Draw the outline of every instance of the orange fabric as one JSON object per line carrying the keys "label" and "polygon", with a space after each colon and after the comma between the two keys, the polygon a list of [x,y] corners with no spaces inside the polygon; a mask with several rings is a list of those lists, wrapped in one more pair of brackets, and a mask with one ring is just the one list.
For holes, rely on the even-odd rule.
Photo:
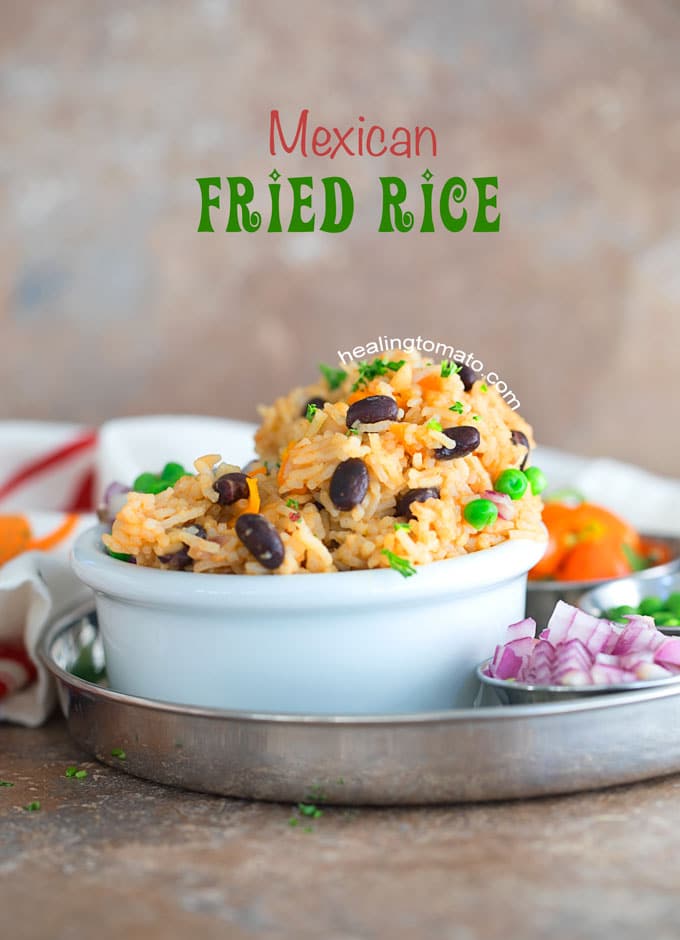
{"label": "orange fabric", "polygon": [[77,514],[69,514],[57,529],[47,535],[37,539],[31,539],[26,546],[27,550],[41,550],[46,551],[55,547],[70,535],[77,525],[79,517]]}
{"label": "orange fabric", "polygon": [[0,566],[20,554],[28,548],[31,538],[31,532],[29,522],[24,516],[16,515],[0,516]]}

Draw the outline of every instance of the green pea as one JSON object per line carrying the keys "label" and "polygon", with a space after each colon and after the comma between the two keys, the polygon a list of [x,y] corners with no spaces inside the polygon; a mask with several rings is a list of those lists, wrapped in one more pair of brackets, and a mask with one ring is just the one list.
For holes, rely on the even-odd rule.
{"label": "green pea", "polygon": [[607,620],[616,620],[618,615],[617,608],[609,608],[600,612],[601,617]]}
{"label": "green pea", "polygon": [[523,472],[529,483],[533,494],[538,495],[545,490],[547,483],[547,479],[544,473],[537,467],[528,467]]}
{"label": "green pea", "polygon": [[621,606],[614,608],[612,612],[615,614],[615,619],[619,620],[627,615],[637,614],[637,608],[627,605],[621,605]]}
{"label": "green pea", "polygon": [[648,616],[653,616],[664,609],[664,603],[659,597],[651,596],[641,601],[638,610],[640,614]]}
{"label": "green pea", "polygon": [[166,489],[171,485],[166,481],[161,479],[156,475],[150,472],[146,472],[139,475],[134,482],[133,489],[135,492],[155,494],[161,492]]}
{"label": "green pea", "polygon": [[529,482],[526,476],[521,470],[510,468],[501,472],[495,483],[495,491],[508,495],[511,499],[516,500],[520,499],[526,491]]}
{"label": "green pea", "polygon": [[160,473],[161,479],[165,481],[170,485],[174,485],[181,477],[189,475],[188,471],[180,464],[175,462],[168,462]]}
{"label": "green pea", "polygon": [[676,616],[680,617],[680,592],[674,592],[669,595],[666,601],[665,606],[666,609],[674,613]]}
{"label": "green pea", "polygon": [[468,523],[478,530],[494,523],[498,517],[498,510],[495,504],[491,500],[484,498],[479,498],[467,503],[464,509],[464,517]]}

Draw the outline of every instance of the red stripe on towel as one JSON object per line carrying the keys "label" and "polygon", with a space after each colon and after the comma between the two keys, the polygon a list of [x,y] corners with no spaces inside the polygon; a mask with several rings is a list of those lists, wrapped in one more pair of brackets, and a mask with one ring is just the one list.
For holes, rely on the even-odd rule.
{"label": "red stripe on towel", "polygon": [[69,513],[90,512],[94,509],[94,491],[95,475],[93,470],[88,470],[83,476],[79,482],[75,491],[67,506],[64,507],[64,511]]}
{"label": "red stripe on towel", "polygon": [[0,499],[3,499],[23,483],[32,478],[57,465],[61,464],[72,456],[94,446],[97,438],[97,431],[90,431],[70,443],[65,445],[26,464],[18,470],[0,485]]}

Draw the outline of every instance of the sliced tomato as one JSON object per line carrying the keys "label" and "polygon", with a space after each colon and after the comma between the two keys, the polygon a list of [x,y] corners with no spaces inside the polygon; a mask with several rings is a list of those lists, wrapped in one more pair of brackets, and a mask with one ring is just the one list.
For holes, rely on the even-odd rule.
{"label": "sliced tomato", "polygon": [[567,555],[556,571],[556,579],[563,581],[578,581],[620,577],[631,573],[631,567],[621,542],[614,537],[596,540],[585,540],[576,545]]}

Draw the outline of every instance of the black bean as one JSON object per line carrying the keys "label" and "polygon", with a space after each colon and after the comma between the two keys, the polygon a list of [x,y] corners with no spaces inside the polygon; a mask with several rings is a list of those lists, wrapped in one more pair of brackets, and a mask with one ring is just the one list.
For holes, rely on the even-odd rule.
{"label": "black bean", "polygon": [[520,465],[520,469],[524,470],[529,456],[531,447],[527,437],[521,430],[511,430],[511,437],[512,443],[518,446],[522,446],[526,448],[526,452]]}
{"label": "black bean", "polygon": [[241,472],[230,472],[217,479],[214,483],[213,488],[218,495],[218,503],[223,506],[231,505],[235,502],[241,499],[247,499],[249,496],[249,490],[247,482],[247,476]]}
{"label": "black bean", "polygon": [[173,553],[158,556],[159,561],[171,568],[175,570],[182,570],[187,568],[193,563],[193,559],[189,555],[189,551],[188,546],[183,545],[179,550]]}
{"label": "black bean", "polygon": [[470,391],[474,383],[478,379],[477,375],[471,367],[467,365],[462,365],[460,372],[458,374],[464,386],[465,391]]}
{"label": "black bean", "polygon": [[282,540],[275,527],[261,514],[251,513],[243,513],[236,521],[235,530],[238,537],[243,544],[262,566],[270,570],[276,569],[283,563],[285,552]]}
{"label": "black bean", "polygon": [[398,421],[398,404],[392,397],[383,395],[372,395],[355,402],[349,407],[346,418],[346,426],[351,429],[356,423],[365,424],[373,424],[384,421]]}
{"label": "black bean", "polygon": [[[173,569],[180,570],[186,569],[193,563],[193,559],[189,555],[189,547],[184,543],[181,548],[176,552],[158,556],[159,560]],[[205,529],[201,526],[197,524],[193,524],[190,526],[185,527],[191,534],[201,538],[206,538],[207,534]]]}
{"label": "black bean", "polygon": [[453,428],[447,429],[442,432],[455,443],[455,448],[442,447],[435,450],[433,455],[440,460],[450,460],[456,458],[464,457],[472,453],[479,447],[481,438],[478,429],[472,426],[461,426]]}
{"label": "black bean", "polygon": [[337,465],[330,482],[329,494],[332,501],[339,510],[350,510],[361,502],[367,494],[369,479],[368,471],[363,461],[359,458],[350,458]]}
{"label": "black bean", "polygon": [[326,402],[322,397],[317,396],[309,399],[304,406],[301,414],[302,418],[307,416],[308,407],[311,405],[315,406],[319,410],[323,410],[324,406]]}
{"label": "black bean", "polygon": [[423,488],[412,489],[398,497],[396,505],[396,515],[411,518],[415,517],[411,511],[411,504],[414,502],[423,502],[429,499],[440,499],[440,493],[438,489],[434,488]]}

